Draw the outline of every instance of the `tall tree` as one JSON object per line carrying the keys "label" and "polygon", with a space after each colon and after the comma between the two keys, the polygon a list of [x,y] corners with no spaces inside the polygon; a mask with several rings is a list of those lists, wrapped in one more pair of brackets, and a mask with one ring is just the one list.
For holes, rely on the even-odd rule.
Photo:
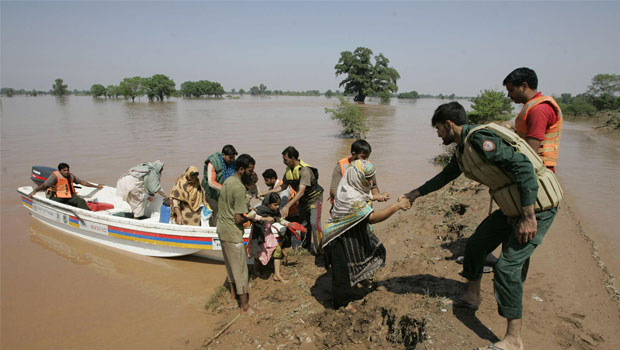
{"label": "tall tree", "polygon": [[127,99],[131,98],[133,103],[135,102],[135,98],[144,94],[144,78],[137,76],[129,78],[124,78],[120,83],[118,87],[119,93],[123,95]]}
{"label": "tall tree", "polygon": [[617,109],[620,108],[620,75],[612,74],[597,74],[592,79],[591,85],[587,88],[586,95],[588,96],[589,102],[599,110]]}
{"label": "tall tree", "polygon": [[367,96],[376,94],[385,99],[398,90],[396,82],[400,77],[399,73],[393,67],[389,67],[389,60],[381,53],[374,57],[374,65],[373,63],[372,50],[364,47],[358,47],[354,52],[346,51],[341,52],[341,56],[335,67],[336,72],[336,76],[347,74],[346,78],[340,82],[339,86],[344,86],[344,94],[355,94],[354,101],[363,103]]}
{"label": "tall tree", "polygon": [[55,80],[55,82],[52,87],[52,94],[56,96],[61,96],[69,94],[68,88],[68,84],[63,84],[63,80],[59,78]]}
{"label": "tall tree", "polygon": [[620,94],[620,75],[612,74],[596,74],[592,79],[591,85],[587,88],[587,93],[593,96],[611,95],[611,96]]}

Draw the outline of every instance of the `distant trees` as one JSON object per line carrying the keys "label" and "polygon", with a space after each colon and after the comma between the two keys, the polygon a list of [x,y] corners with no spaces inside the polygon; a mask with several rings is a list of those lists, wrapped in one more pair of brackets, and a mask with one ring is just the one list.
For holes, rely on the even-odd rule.
{"label": "distant trees", "polygon": [[[135,102],[135,98],[144,95],[144,78],[137,76],[129,78],[129,77],[123,79],[120,83],[118,87],[118,91],[120,95],[123,95],[125,99],[131,98],[133,103]],[[114,89],[114,86],[111,87]]]}
{"label": "distant trees", "polygon": [[331,89],[327,90],[325,93],[325,97],[330,98],[334,95],[334,94]]}
{"label": "distant trees", "polygon": [[164,97],[168,98],[174,93],[175,89],[175,82],[165,75],[161,74],[154,74],[151,78],[147,78],[143,79],[143,85],[145,93],[150,101],[154,101],[156,99],[159,101],[163,101]]}
{"label": "distant trees", "polygon": [[616,74],[597,74],[592,79],[591,83],[585,93],[590,97],[590,103],[594,105],[598,110],[615,109],[620,108],[620,84],[620,75]]}
{"label": "distant trees", "polygon": [[477,96],[470,100],[473,102],[472,107],[473,111],[467,114],[470,122],[478,124],[491,122],[497,120],[508,120],[511,116],[510,114],[513,108],[511,101],[505,94],[504,92],[491,90],[484,90]]}
{"label": "distant trees", "polygon": [[398,90],[397,81],[400,77],[399,73],[393,68],[388,66],[389,60],[381,53],[378,55],[374,56],[374,65],[371,58],[373,54],[372,50],[364,47],[358,47],[354,52],[346,51],[341,52],[341,56],[338,62],[335,66],[336,76],[344,74],[348,76],[340,82],[339,86],[344,86],[344,93],[354,95],[354,101],[363,103],[366,97],[370,95],[378,95],[384,100],[389,100],[389,97]]}
{"label": "distant trees", "polygon": [[201,80],[196,82],[188,81],[181,84],[180,92],[182,96],[187,97],[195,97],[210,96],[221,97],[225,92],[225,90],[219,82],[213,82],[206,80]]}
{"label": "distant trees", "polygon": [[99,84],[93,84],[90,89],[90,93],[93,97],[98,98],[96,97],[104,96],[105,98],[106,93],[106,89],[103,85]]}
{"label": "distant trees", "polygon": [[415,91],[400,93],[397,96],[397,98],[402,99],[416,99],[420,97],[420,96],[417,91],[413,90]]}
{"label": "distant trees", "polygon": [[564,114],[569,115],[573,115],[592,116],[601,111],[615,111],[616,115],[620,109],[620,75],[616,74],[596,74],[593,78],[585,93],[574,96],[570,94],[563,94],[555,99],[560,105]]}
{"label": "distant trees", "polygon": [[555,98],[558,103],[561,107],[563,114],[568,115],[572,115],[591,116],[595,115],[598,111],[596,107],[590,103],[590,98],[585,94],[580,94],[573,97],[571,94],[565,93],[558,97]]}
{"label": "distant trees", "polygon": [[63,80],[59,78],[58,77],[53,85],[51,91],[52,94],[56,96],[61,96],[68,95],[69,93],[67,84],[63,84]]}
{"label": "distant trees", "polygon": [[256,96],[256,95],[260,95],[261,90],[260,90],[258,86],[252,86],[249,91],[250,94]]}
{"label": "distant trees", "polygon": [[107,98],[118,98],[122,93],[119,85],[110,85],[106,86],[106,94],[105,94]]}

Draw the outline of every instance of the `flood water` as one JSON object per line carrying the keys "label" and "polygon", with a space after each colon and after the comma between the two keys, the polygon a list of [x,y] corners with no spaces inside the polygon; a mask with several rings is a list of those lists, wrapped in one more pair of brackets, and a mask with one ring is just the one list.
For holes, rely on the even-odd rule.
{"label": "flood water", "polygon": [[[256,160],[257,174],[270,167],[283,174],[281,152],[287,145],[295,145],[303,160],[320,169],[320,184],[327,190],[333,167],[339,159],[349,154],[351,140],[337,137],[339,126],[324,113],[324,108],[333,106],[338,100],[321,97],[284,97],[258,98],[246,96],[239,100],[176,100],[160,103],[114,101],[75,96],[62,99],[42,96],[3,98],[1,102],[1,302],[1,346],[8,349],[91,348],[112,349],[165,348],[191,334],[210,335],[204,306],[215,289],[225,281],[224,265],[203,259],[187,258],[167,259],[138,256],[104,247],[65,234],[33,220],[21,204],[15,188],[30,184],[29,173],[32,165],[56,166],[61,161],[69,163],[73,172],[87,181],[114,186],[120,174],[138,163],[160,159],[166,164],[162,179],[164,189],[168,192],[174,181],[190,164],[201,168],[205,158],[230,143],[241,153],[250,153]],[[430,124],[430,115],[443,100],[423,99],[413,102],[393,101],[391,105],[368,104],[364,107],[371,116],[371,130],[367,137],[373,148],[371,159],[377,167],[380,189],[396,196],[418,186],[439,171],[429,161],[444,149]],[[584,212],[585,224],[616,259],[619,246],[617,213],[613,191],[619,184],[620,153],[617,141],[596,137],[589,127],[566,122],[558,172],[566,190],[576,197],[577,209]]]}

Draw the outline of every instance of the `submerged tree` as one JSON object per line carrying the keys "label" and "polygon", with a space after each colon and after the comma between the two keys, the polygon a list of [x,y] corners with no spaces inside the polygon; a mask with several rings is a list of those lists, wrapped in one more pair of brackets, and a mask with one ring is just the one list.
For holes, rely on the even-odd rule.
{"label": "submerged tree", "polygon": [[120,93],[127,99],[131,98],[133,103],[135,102],[135,98],[144,94],[144,78],[137,76],[130,78],[124,78],[120,83],[118,87]]}
{"label": "submerged tree", "polygon": [[344,80],[340,82],[339,86],[344,86],[344,93],[355,95],[354,101],[363,103],[366,97],[370,95],[379,95],[383,99],[387,98],[398,90],[396,82],[400,77],[399,73],[393,67],[389,67],[389,60],[381,53],[374,57],[374,65],[371,57],[373,54],[372,50],[364,47],[358,47],[354,52],[346,51],[341,52],[341,56],[335,67],[336,72],[336,76],[346,74],[347,76]]}
{"label": "submerged tree", "polygon": [[52,87],[52,94],[56,96],[61,96],[68,95],[69,93],[67,84],[63,84],[63,80],[59,78],[55,80],[55,82]]}
{"label": "submerged tree", "polygon": [[325,113],[331,114],[331,119],[338,120],[342,127],[341,135],[354,138],[364,138],[366,133],[369,129],[367,121],[367,116],[363,114],[361,108],[356,104],[348,102],[341,96],[339,96],[340,101],[340,105],[333,109],[325,108]]}
{"label": "submerged tree", "polygon": [[165,75],[161,74],[156,74],[149,78],[145,78],[143,81],[145,92],[149,100],[152,101],[157,98],[159,101],[163,101],[164,97],[169,98],[175,91],[175,82]]}
{"label": "submerged tree", "polygon": [[100,84],[93,84],[90,89],[90,92],[92,96],[96,98],[101,96],[105,96],[106,94],[106,90],[104,86]]}

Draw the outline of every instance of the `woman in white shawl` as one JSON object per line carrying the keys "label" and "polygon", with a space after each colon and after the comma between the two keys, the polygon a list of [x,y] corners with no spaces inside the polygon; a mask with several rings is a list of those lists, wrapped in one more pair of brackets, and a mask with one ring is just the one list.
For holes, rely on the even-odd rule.
{"label": "woman in white shawl", "polygon": [[166,197],[166,193],[162,190],[160,180],[164,165],[160,160],[150,163],[143,163],[130,169],[129,171],[121,176],[117,182],[116,187],[117,194],[130,205],[134,219],[141,219],[144,215],[147,200],[156,194],[160,194],[162,197]]}
{"label": "woman in white shawl", "polygon": [[378,211],[374,211],[371,204],[372,200],[370,179],[375,175],[375,169],[372,163],[366,160],[356,160],[348,168],[341,180],[337,190],[331,216],[323,230],[323,240],[322,244],[326,260],[332,265],[332,296],[335,309],[345,305],[347,311],[356,312],[351,302],[353,298],[352,289],[358,282],[371,278],[378,269],[384,265],[386,254],[385,249],[373,232],[372,224],[384,221],[399,210],[408,210],[412,205],[403,195],[394,203]]}

